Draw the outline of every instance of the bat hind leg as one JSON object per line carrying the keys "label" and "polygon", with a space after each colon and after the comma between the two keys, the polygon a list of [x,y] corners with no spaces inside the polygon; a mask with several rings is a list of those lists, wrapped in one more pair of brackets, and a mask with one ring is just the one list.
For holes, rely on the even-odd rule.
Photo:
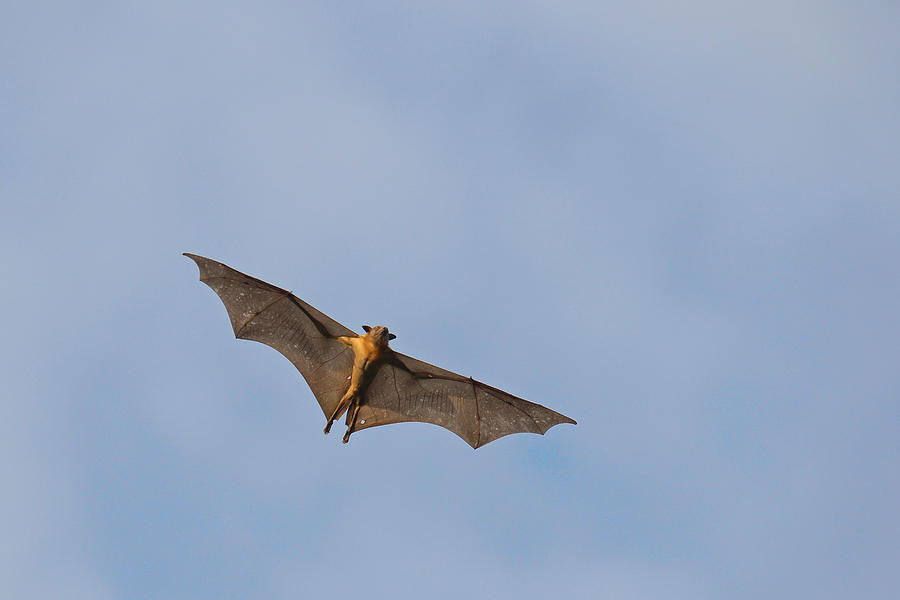
{"label": "bat hind leg", "polygon": [[342,397],[335,409],[329,418],[324,429],[324,434],[328,434],[330,431],[334,421],[340,417],[351,404],[356,394],[351,389]]}
{"label": "bat hind leg", "polygon": [[361,406],[361,402],[356,398],[349,411],[348,409],[346,424],[347,424],[347,429],[341,442],[346,443],[349,441],[350,435],[354,432],[356,423],[357,416]]}

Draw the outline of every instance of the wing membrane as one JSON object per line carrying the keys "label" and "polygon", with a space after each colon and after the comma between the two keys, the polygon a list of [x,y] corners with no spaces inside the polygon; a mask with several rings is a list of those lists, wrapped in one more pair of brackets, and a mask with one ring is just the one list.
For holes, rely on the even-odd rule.
{"label": "wing membrane", "polygon": [[523,399],[485,384],[396,352],[397,362],[383,365],[368,388],[357,421],[356,430],[393,423],[413,421],[427,422],[444,427],[455,433],[475,449],[511,433],[527,432],[543,434],[553,426],[562,423],[576,423],[572,419],[543,406]]}
{"label": "wing membrane", "polygon": [[235,270],[221,263],[201,256],[184,253],[198,264],[201,281],[213,289],[225,305],[236,337],[261,342],[274,348],[290,360],[306,380],[326,416],[331,414],[348,385],[346,379],[354,362],[352,350],[335,339],[339,336],[356,336],[352,331],[287,291]]}

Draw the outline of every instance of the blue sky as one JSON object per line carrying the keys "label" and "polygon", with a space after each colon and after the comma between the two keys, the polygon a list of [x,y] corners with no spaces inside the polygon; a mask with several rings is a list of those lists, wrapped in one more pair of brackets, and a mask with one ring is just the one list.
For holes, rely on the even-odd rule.
{"label": "blue sky", "polygon": [[[686,3],[366,2],[344,4],[201,2],[37,2],[7,5],[0,20],[0,181],[4,335],[0,416],[0,552],[0,595],[12,598],[289,598],[366,593],[374,597],[760,598],[890,598],[900,583],[899,375],[900,81],[899,8],[882,2],[690,2]],[[540,436],[510,436],[476,451],[439,427],[404,424],[359,432],[347,446],[320,433],[325,420],[301,378],[284,358],[264,346],[234,340],[223,308],[181,251],[210,256],[290,290],[350,327],[382,323],[398,334],[394,348],[557,409],[580,421]]]}

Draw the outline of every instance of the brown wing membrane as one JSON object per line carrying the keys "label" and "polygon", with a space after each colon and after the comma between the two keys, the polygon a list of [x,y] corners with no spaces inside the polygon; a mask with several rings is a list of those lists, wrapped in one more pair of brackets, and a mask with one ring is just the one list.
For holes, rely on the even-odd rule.
{"label": "brown wing membrane", "polygon": [[290,360],[304,377],[326,416],[330,415],[348,386],[347,379],[353,365],[353,352],[349,347],[337,341],[337,336],[356,336],[353,332],[287,291],[235,270],[221,263],[201,256],[184,253],[198,264],[200,279],[215,291],[225,305],[237,338],[257,341],[273,347]]}
{"label": "brown wing membrane", "polygon": [[553,426],[562,423],[577,424],[574,420],[554,411],[474,380],[398,353],[394,353],[397,360],[382,366],[366,390],[365,399],[358,416],[355,430],[393,423],[414,421],[430,423],[444,427],[457,434],[475,449],[506,435],[522,432],[543,434]]}

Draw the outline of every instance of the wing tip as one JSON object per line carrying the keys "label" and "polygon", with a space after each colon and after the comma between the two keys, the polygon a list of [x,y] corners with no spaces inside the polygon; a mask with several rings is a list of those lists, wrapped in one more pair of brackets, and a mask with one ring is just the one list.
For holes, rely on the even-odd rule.
{"label": "wing tip", "polygon": [[200,281],[206,283],[211,270],[217,267],[227,267],[221,263],[202,256],[187,252],[183,252],[182,255],[187,257],[194,261],[194,262],[198,268],[198,277]]}
{"label": "wing tip", "polygon": [[199,280],[207,284],[207,280],[220,274],[227,273],[235,273],[245,277],[249,277],[218,261],[199,255],[183,251],[182,255],[187,257],[195,262],[199,270]]}
{"label": "wing tip", "polygon": [[198,264],[204,261],[213,262],[217,262],[206,257],[192,253],[188,252],[183,252],[182,255],[191,259]]}
{"label": "wing tip", "polygon": [[561,424],[568,424],[577,425],[577,421],[568,416],[558,412],[551,409],[546,409],[552,413],[553,421],[544,431],[546,431],[555,426]]}
{"label": "wing tip", "polygon": [[577,422],[573,419],[566,417],[563,418],[546,426],[542,431],[540,430],[531,433],[537,433],[541,435],[546,435],[549,430],[559,425],[564,424],[568,424],[577,425]]}
{"label": "wing tip", "polygon": [[211,260],[204,257],[194,254],[187,252],[183,252],[182,255],[189,258],[194,261],[194,262],[202,271],[202,261],[206,261]]}

